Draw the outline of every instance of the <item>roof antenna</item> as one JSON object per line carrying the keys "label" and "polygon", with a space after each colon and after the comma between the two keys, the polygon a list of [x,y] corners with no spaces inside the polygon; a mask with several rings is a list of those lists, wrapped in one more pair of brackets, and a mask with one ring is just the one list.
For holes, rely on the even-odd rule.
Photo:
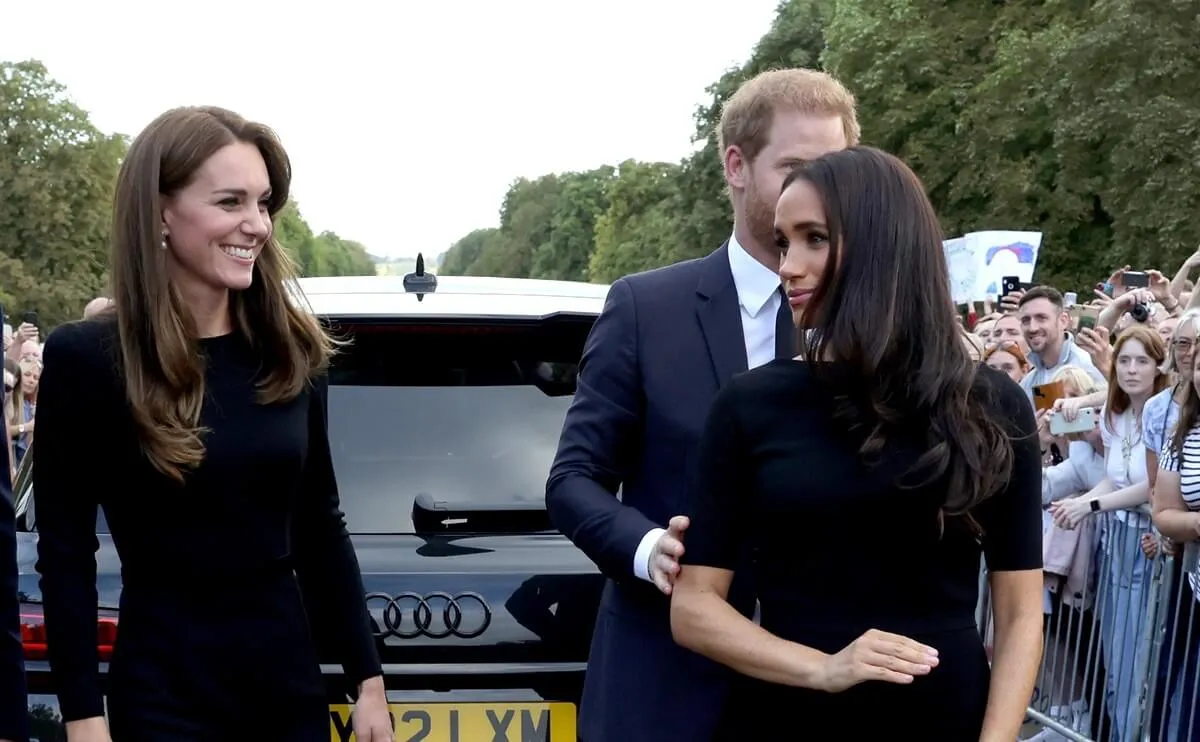
{"label": "roof antenna", "polygon": [[403,281],[405,292],[416,294],[418,301],[422,301],[425,294],[434,292],[437,287],[437,280],[436,275],[426,272],[424,259],[422,253],[418,253],[416,260],[416,267],[415,271],[404,276]]}

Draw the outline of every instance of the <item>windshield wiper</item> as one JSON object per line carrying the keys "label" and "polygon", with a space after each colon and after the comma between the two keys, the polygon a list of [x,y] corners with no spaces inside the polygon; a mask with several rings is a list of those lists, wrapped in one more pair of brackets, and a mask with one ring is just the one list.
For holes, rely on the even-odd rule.
{"label": "windshield wiper", "polygon": [[421,493],[413,500],[412,521],[417,534],[497,534],[546,532],[554,530],[544,505],[518,502],[504,503],[452,503],[438,500],[426,493]]}

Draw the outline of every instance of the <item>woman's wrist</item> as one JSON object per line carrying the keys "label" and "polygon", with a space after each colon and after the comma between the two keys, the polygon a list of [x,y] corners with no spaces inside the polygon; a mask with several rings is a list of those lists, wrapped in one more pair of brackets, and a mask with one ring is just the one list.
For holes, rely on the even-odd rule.
{"label": "woman's wrist", "polygon": [[377,675],[366,679],[359,684],[358,689],[358,697],[361,698],[365,696],[377,695],[382,697],[386,697],[386,689],[381,675]]}

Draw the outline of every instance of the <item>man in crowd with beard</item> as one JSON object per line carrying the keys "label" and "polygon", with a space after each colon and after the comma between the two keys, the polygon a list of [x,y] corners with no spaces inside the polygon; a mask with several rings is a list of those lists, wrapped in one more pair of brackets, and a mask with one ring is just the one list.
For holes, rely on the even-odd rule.
{"label": "man in crowd with beard", "polygon": [[[733,210],[733,234],[708,256],[616,280],[584,349],[576,391],[547,483],[547,507],[554,524],[597,564],[607,578],[592,643],[579,720],[580,737],[584,742],[710,739],[722,712],[730,672],[674,644],[669,625],[669,599],[688,522],[679,513],[698,441],[712,400],[733,375],[777,358],[792,357],[794,330],[777,273],[781,257],[774,240],[774,211],[784,177],[801,163],[857,143],[859,134],[854,97],[837,81],[821,71],[791,69],[766,72],[745,83],[725,104],[717,135],[722,168]],[[729,594],[730,603],[749,616],[754,609],[754,593],[741,570]]]}
{"label": "man in crowd with beard", "polygon": [[1050,382],[1058,370],[1067,365],[1079,366],[1097,381],[1106,381],[1106,377],[1094,365],[1089,354],[1076,346],[1070,332],[1070,315],[1066,310],[1062,293],[1050,286],[1037,286],[1024,293],[1018,304],[1022,332],[1030,350],[1028,358],[1032,368],[1022,379],[1021,384],[1032,401],[1032,387]]}

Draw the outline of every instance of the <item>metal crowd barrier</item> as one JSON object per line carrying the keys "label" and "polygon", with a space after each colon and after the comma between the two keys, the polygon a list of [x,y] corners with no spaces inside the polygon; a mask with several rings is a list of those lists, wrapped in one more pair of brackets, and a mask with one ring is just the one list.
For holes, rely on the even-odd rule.
{"label": "metal crowd barrier", "polygon": [[[1073,740],[1077,742],[1200,742],[1200,589],[1196,543],[1172,546],[1153,529],[1147,506],[1136,509],[1092,516],[1092,522],[1079,530],[1072,570],[1052,567],[1069,575],[1046,574],[1045,622],[1043,659],[1027,714],[1030,728],[1021,739],[1042,742]],[[978,622],[990,652],[993,633],[986,569],[981,569]]]}

